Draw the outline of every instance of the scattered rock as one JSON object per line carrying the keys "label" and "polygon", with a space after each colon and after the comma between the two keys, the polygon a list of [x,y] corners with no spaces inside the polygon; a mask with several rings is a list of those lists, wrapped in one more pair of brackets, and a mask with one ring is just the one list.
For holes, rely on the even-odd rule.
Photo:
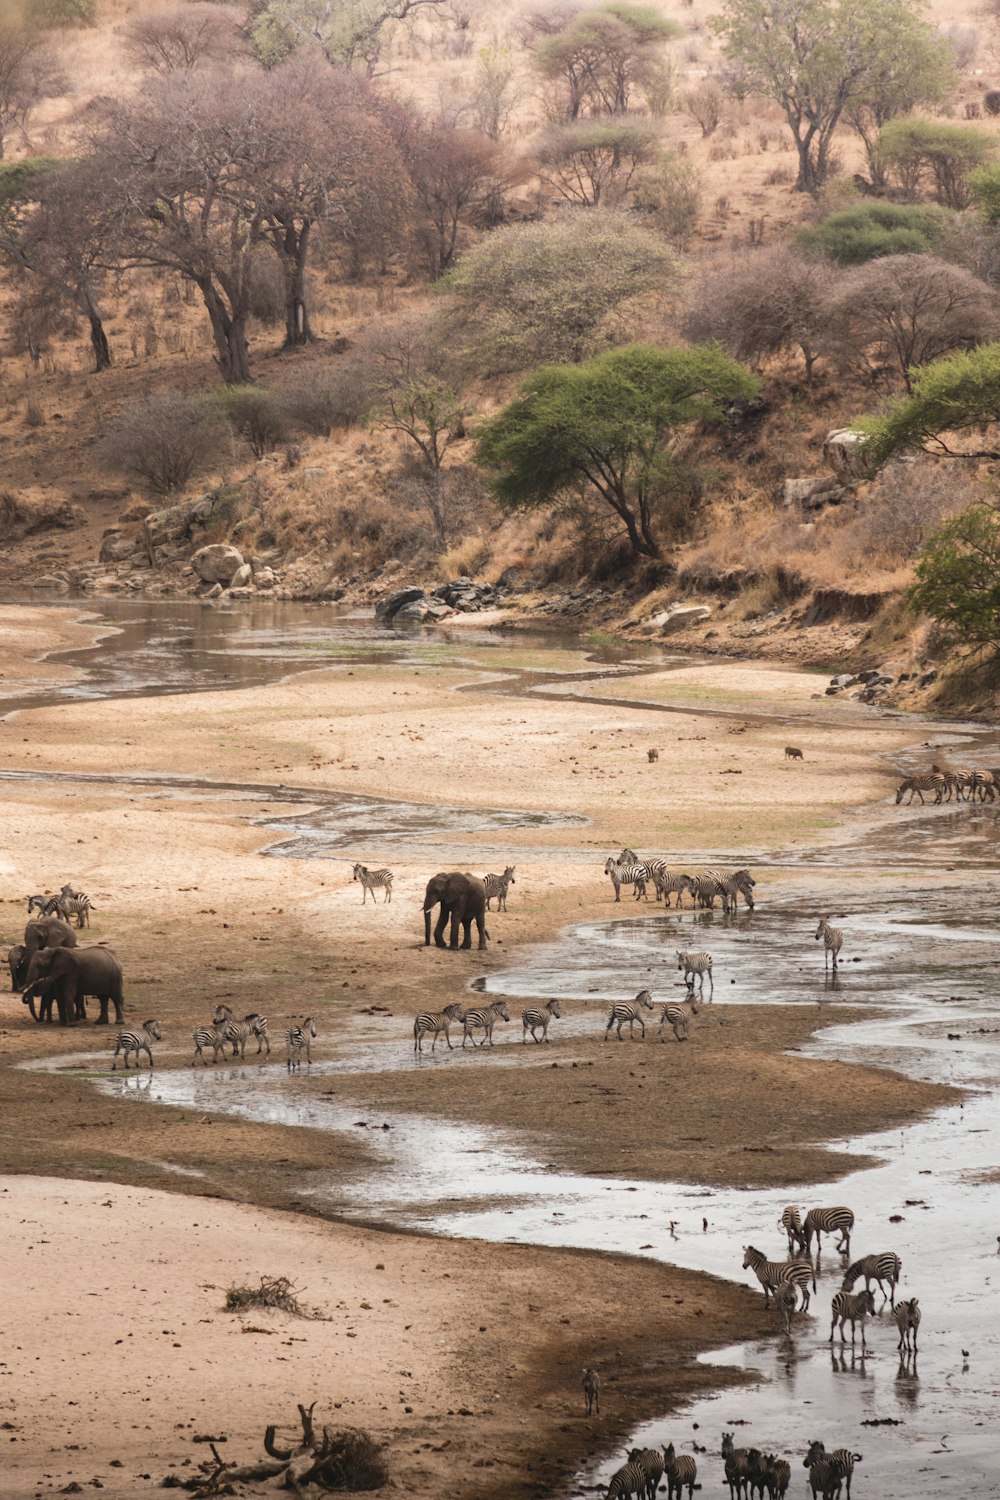
{"label": "scattered rock", "polygon": [[406,605],[425,598],[425,592],[421,587],[411,586],[392,591],[375,602],[375,620],[381,622],[386,623],[394,619],[397,613]]}
{"label": "scattered rock", "polygon": [[936,669],[931,669],[919,676],[918,683],[918,687],[923,688],[928,687],[936,681],[938,677],[938,673]]}
{"label": "scattered rock", "polygon": [[789,507],[797,505],[808,511],[817,510],[828,504],[839,503],[847,493],[844,487],[839,481],[828,476],[785,479],[783,496],[785,505]]}
{"label": "scattered rock", "polygon": [[110,528],[104,532],[99,555],[99,561],[104,563],[121,561],[134,556],[137,548],[137,543],[134,535],[124,533],[117,528]]}
{"label": "scattered rock", "polygon": [[867,477],[868,467],[862,451],[868,435],[858,430],[847,428],[830,430],[823,443],[823,457],[826,464],[841,481],[848,484]]}
{"label": "scattered rock", "polygon": [[683,605],[677,604],[651,617],[641,628],[645,634],[669,634],[711,618],[712,610],[708,605]]}

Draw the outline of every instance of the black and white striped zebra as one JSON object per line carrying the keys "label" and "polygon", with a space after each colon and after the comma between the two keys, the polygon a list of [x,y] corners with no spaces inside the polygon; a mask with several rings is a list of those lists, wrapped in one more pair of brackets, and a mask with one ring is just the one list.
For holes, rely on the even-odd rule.
{"label": "black and white striped zebra", "polygon": [[816,1237],[818,1254],[821,1248],[821,1235],[836,1233],[841,1236],[837,1248],[839,1254],[850,1255],[850,1237],[855,1219],[853,1211],[849,1208],[842,1206],[833,1207],[812,1209],[807,1212],[803,1227],[806,1253],[810,1253],[813,1233]]}
{"label": "black and white striped zebra", "polygon": [[726,1481],[730,1490],[730,1500],[740,1500],[740,1496],[745,1496],[748,1488],[748,1450],[744,1448],[734,1448],[733,1433],[722,1432],[721,1454],[724,1460]]}
{"label": "black and white striped zebra", "polygon": [[843,934],[841,929],[832,927],[826,917],[820,917],[815,937],[817,941],[822,937],[824,941],[824,970],[828,969],[832,954],[832,967],[836,971],[839,961],[839,954],[843,941]]}
{"label": "black and white striped zebra", "polygon": [[29,919],[33,911],[37,910],[41,918],[55,916],[64,921],[68,921],[69,913],[66,901],[61,896],[52,896],[48,897],[39,894],[28,897],[28,913]]}
{"label": "black and white striped zebra", "polygon": [[797,1206],[791,1205],[785,1208],[779,1221],[779,1227],[785,1230],[787,1236],[789,1254],[805,1251],[805,1239],[803,1227]]}
{"label": "black and white striped zebra", "polygon": [[648,899],[646,888],[649,872],[643,863],[619,864],[609,857],[605,866],[605,874],[610,875],[615,891],[615,901],[620,903],[622,886],[635,885],[635,899]]}
{"label": "black and white striped zebra", "polygon": [[617,1040],[622,1041],[622,1026],[627,1022],[630,1027],[630,1038],[634,1041],[634,1025],[637,1021],[642,1029],[643,1040],[645,1036],[645,1027],[642,1015],[642,1009],[653,1010],[654,1008],[650,992],[645,989],[639,992],[633,1001],[616,1001],[612,1003],[603,1040],[606,1041],[613,1025],[617,1025]]}
{"label": "black and white striped zebra", "polygon": [[494,1025],[499,1018],[509,1023],[510,1017],[506,1001],[499,1000],[486,1007],[474,1007],[465,1011],[463,1019],[463,1051],[467,1041],[471,1036],[474,1048],[476,1044],[473,1034],[474,1030],[482,1030],[484,1034],[480,1047],[484,1047],[488,1041],[491,1047],[494,1045],[493,1038]]}
{"label": "black and white striped zebra", "polygon": [[507,910],[507,899],[508,889],[511,884],[515,883],[515,867],[507,866],[502,875],[493,873],[483,876],[483,882],[486,893],[486,909],[491,910],[490,903],[492,899],[496,898],[498,902],[497,910]]}
{"label": "black and white striped zebra", "polygon": [[744,1246],[743,1268],[753,1270],[764,1292],[765,1308],[769,1306],[771,1293],[782,1287],[796,1286],[802,1294],[802,1310],[807,1311],[810,1301],[810,1285],[813,1292],[816,1288],[815,1274],[809,1262],[803,1259],[776,1262],[768,1261],[763,1252],[752,1246]]}
{"label": "black and white striped zebra", "polygon": [[213,1065],[218,1063],[220,1053],[225,1061],[225,1044],[226,1038],[223,1028],[197,1028],[193,1034],[195,1050],[192,1066],[196,1065],[198,1058],[201,1057],[203,1065],[207,1066],[207,1061],[204,1054],[205,1049],[211,1047],[213,1054],[212,1059]]}
{"label": "black and white striped zebra", "polygon": [[258,1041],[257,1055],[260,1055],[261,1051],[266,1048],[266,1054],[270,1057],[271,1045],[268,1030],[268,1022],[266,1017],[259,1013],[248,1013],[243,1018],[244,1023],[250,1027],[250,1034],[256,1037]]}
{"label": "black and white striped zebra", "polygon": [[654,1500],[664,1471],[663,1453],[658,1449],[652,1448],[634,1448],[628,1453],[629,1462],[637,1463],[644,1473],[644,1486],[640,1493],[644,1500]]}
{"label": "black and white striped zebra", "polygon": [[695,898],[695,888],[693,880],[689,875],[670,870],[665,860],[656,857],[643,862],[653,882],[657,901],[663,899],[669,909],[671,893],[677,893],[676,907],[681,907],[681,896],[685,890],[691,893],[693,903]]}
{"label": "black and white striped zebra", "polygon": [[376,890],[382,887],[385,891],[384,903],[391,901],[392,893],[393,872],[385,868],[373,871],[369,871],[363,864],[355,863],[353,877],[355,881],[360,881],[363,887],[363,905],[365,904],[369,890],[372,894],[374,903]]}
{"label": "black and white striped zebra", "polygon": [[636,864],[640,862],[638,854],[633,850],[626,846],[621,851],[617,857],[616,861],[619,865],[632,864]]}
{"label": "black and white striped zebra", "polygon": [[[862,1462],[863,1455],[844,1448],[838,1448],[827,1454],[822,1441],[815,1441],[810,1444],[803,1466],[810,1469],[817,1464],[826,1463],[840,1481],[846,1481],[847,1500],[850,1500],[851,1480],[855,1463]],[[837,1493],[841,1485],[837,1483]]]}
{"label": "black and white striped zebra", "polygon": [[313,1017],[308,1017],[299,1025],[295,1025],[287,1029],[285,1035],[288,1072],[292,1071],[293,1067],[300,1069],[303,1049],[305,1051],[307,1063],[311,1067],[311,1040],[317,1037],[317,1029]]}
{"label": "black and white striped zebra", "polygon": [[613,1474],[609,1483],[605,1500],[627,1500],[633,1496],[642,1497],[645,1490],[645,1472],[641,1463],[637,1460],[631,1460]]}
{"label": "black and white striped zebra", "polygon": [[436,1042],[440,1034],[444,1035],[449,1050],[454,1050],[450,1041],[450,1025],[462,1019],[461,1004],[453,1002],[437,1013],[420,1013],[415,1017],[413,1029],[414,1037],[414,1051],[422,1053],[422,1041],[424,1034],[433,1033],[432,1052],[436,1049]]}
{"label": "black and white striped zebra", "polygon": [[695,905],[704,909],[714,909],[715,898],[720,894],[719,882],[716,876],[702,872],[692,877],[693,892]]}
{"label": "black and white striped zebra", "polygon": [[868,1288],[858,1293],[851,1293],[842,1290],[834,1294],[831,1303],[831,1330],[828,1342],[833,1343],[835,1325],[839,1322],[841,1343],[845,1342],[845,1323],[849,1321],[852,1328],[852,1344],[855,1344],[855,1327],[860,1321],[863,1347],[865,1346],[865,1324],[868,1317],[875,1315],[875,1306],[874,1293]]}
{"label": "black and white striped zebra", "polygon": [[[522,1014],[522,1042],[526,1043],[527,1033],[531,1034],[534,1042],[548,1043],[548,1027],[552,1018],[561,1018],[560,1001],[555,997],[543,1007],[527,1007]],[[542,1033],[541,1039],[535,1034],[540,1029]]]}
{"label": "black and white striped zebra", "polygon": [[696,951],[684,952],[676,950],[677,968],[683,971],[684,981],[688,988],[693,992],[695,976],[699,981],[699,995],[703,996],[704,978],[707,973],[710,984],[710,1000],[714,998],[713,960],[710,954],[704,951]]}
{"label": "black and white striped zebra", "polygon": [[161,1040],[161,1034],[158,1022],[153,1018],[144,1022],[139,1030],[122,1030],[117,1035],[113,1057],[112,1070],[116,1070],[118,1056],[120,1052],[124,1054],[124,1067],[128,1070],[130,1054],[134,1053],[136,1058],[136,1070],[140,1067],[141,1053],[145,1051],[149,1059],[150,1068],[153,1068],[153,1056],[150,1045],[151,1040]]}
{"label": "black and white striped zebra", "polygon": [[96,910],[90,898],[85,892],[71,895],[63,895],[57,898],[58,913],[66,921],[75,916],[77,928],[90,927],[90,912]]}
{"label": "black and white striped zebra", "polygon": [[978,800],[982,802],[996,800],[996,791],[998,780],[993,771],[986,769],[977,769],[973,774],[971,782],[971,800]]}
{"label": "black and white striped zebra", "polygon": [[808,1481],[812,1500],[839,1500],[843,1483],[843,1473],[828,1460],[824,1458],[810,1464]]}
{"label": "black and white striped zebra", "polygon": [[924,792],[934,792],[935,805],[941,802],[946,786],[945,775],[939,772],[913,774],[905,778],[897,789],[895,801],[898,807],[907,791],[909,794],[908,806],[912,803],[914,795],[919,796],[921,804],[924,804]]}
{"label": "black and white striped zebra", "polygon": [[797,1288],[793,1285],[776,1288],[774,1295],[775,1307],[782,1320],[786,1337],[790,1337],[792,1318],[797,1309]]}
{"label": "black and white striped zebra", "polygon": [[756,884],[747,868],[743,868],[731,872],[712,870],[706,871],[706,879],[715,881],[717,890],[722,899],[724,912],[736,911],[738,895],[742,894],[748,909],[754,910],[753,890]]}
{"label": "black and white striped zebra", "polygon": [[[866,1255],[851,1265],[845,1273],[842,1284],[842,1290],[849,1291],[853,1289],[854,1284],[860,1277],[864,1278],[865,1288],[869,1290],[872,1280],[877,1283],[885,1301],[889,1302],[891,1307],[895,1308],[895,1291],[899,1281],[901,1270],[901,1258],[894,1252],[888,1251]],[[888,1282],[889,1292],[885,1290],[884,1282]]]}
{"label": "black and white striped zebra", "polygon": [[[681,1500],[683,1488],[688,1487],[688,1500],[692,1500],[697,1477],[697,1468],[696,1461],[688,1455],[677,1456],[672,1441],[663,1451],[663,1461],[662,1470],[668,1481],[667,1488],[668,1500]],[[651,1494],[655,1496],[655,1489]]]}
{"label": "black and white striped zebra", "polygon": [[902,1300],[896,1305],[893,1315],[899,1334],[898,1350],[902,1351],[910,1349],[912,1335],[912,1353],[917,1353],[917,1335],[921,1317],[921,1312],[916,1298]]}
{"label": "black and white striped zebra", "polygon": [[687,1041],[689,1025],[692,1018],[698,1016],[700,1008],[692,993],[688,1002],[684,1003],[668,1002],[662,1005],[658,1032],[662,1042],[664,1025],[669,1023],[677,1042]]}
{"label": "black and white striped zebra", "polygon": [[213,1019],[213,1027],[222,1029],[224,1040],[231,1045],[233,1059],[238,1055],[243,1060],[246,1042],[253,1033],[249,1024],[236,1018],[231,1008],[223,1004],[218,1004]]}

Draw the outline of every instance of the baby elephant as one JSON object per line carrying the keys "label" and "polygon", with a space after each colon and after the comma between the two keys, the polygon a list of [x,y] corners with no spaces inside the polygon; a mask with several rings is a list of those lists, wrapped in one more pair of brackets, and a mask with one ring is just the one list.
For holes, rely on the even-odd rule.
{"label": "baby elephant", "polygon": [[792,760],[804,760],[804,756],[802,750],[796,747],[786,746],[784,750],[784,758]]}

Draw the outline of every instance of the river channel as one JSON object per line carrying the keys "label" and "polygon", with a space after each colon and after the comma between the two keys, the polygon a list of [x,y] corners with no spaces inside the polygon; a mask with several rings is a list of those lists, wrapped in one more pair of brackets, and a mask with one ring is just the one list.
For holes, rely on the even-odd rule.
{"label": "river channel", "polygon": [[[878,1162],[835,1183],[774,1193],[573,1176],[536,1159],[517,1136],[413,1116],[372,1117],[390,1131],[368,1131],[380,1168],[362,1183],[312,1186],[328,1212],[446,1235],[621,1251],[741,1280],[742,1245],[753,1242],[775,1259],[785,1254],[778,1218],[785,1204],[849,1203],[857,1213],[854,1254],[894,1248],[903,1259],[902,1287],[924,1310],[917,1360],[898,1359],[896,1329],[885,1314],[869,1325],[867,1350],[827,1343],[829,1296],[839,1288],[843,1264],[830,1245],[823,1251],[815,1317],[798,1317],[791,1333],[713,1354],[712,1361],[748,1371],[748,1385],[694,1402],[633,1434],[637,1443],[674,1441],[680,1451],[697,1452],[703,1489],[722,1485],[719,1434],[735,1429],[738,1443],[786,1454],[793,1462],[792,1494],[806,1493],[800,1455],[814,1436],[864,1454],[853,1481],[856,1499],[1000,1496],[1000,1459],[994,1426],[1000,1397],[1000,1155],[1000,986],[997,979],[1000,812],[951,806],[853,825],[852,835],[805,853],[761,850],[760,858],[783,875],[752,914],[645,911],[580,924],[474,984],[495,996],[565,998],[567,1032],[594,1026],[596,1009],[647,984],[664,998],[676,980],[674,948],[710,946],[715,960],[715,997],[698,1024],[725,1024],[729,1003],[794,1004],[816,1008],[817,1026],[808,1055],[872,1063],[967,1089],[962,1101],[909,1128],[832,1144]],[[96,652],[73,652],[77,682],[0,704],[0,710],[100,696],[242,686],[346,658],[462,660],[497,648],[497,637],[382,636],[366,621],[290,607],[237,615],[160,605],[115,605],[113,624],[125,626]],[[154,1078],[100,1079],[98,1086],[133,1098],[333,1131],[357,1130],[358,1111],[303,1090],[284,1070],[245,1066],[211,1071],[158,1070]],[[811,867],[830,880],[843,868],[844,961],[837,985],[825,981],[811,937],[816,917],[807,891]],[[295,857],[323,857],[352,839],[351,808],[332,801],[317,810],[314,791],[292,834]],[[414,1061],[410,1042],[400,1040],[314,1064],[314,1079],[377,1069],[475,1065],[457,1053]],[[585,676],[665,668],[669,654],[601,648]],[[386,805],[402,829],[421,818],[419,839],[448,848],[449,821],[405,803]],[[498,674],[497,691],[573,692],[568,674]],[[995,738],[972,728],[914,723],[914,741],[982,742],[983,755]],[[579,1474],[565,1496],[583,1495],[604,1484],[621,1455]],[[510,1030],[490,1064],[525,1065]],[[870,1009],[869,1019],[846,1026],[836,1016],[843,1003]],[[639,1131],[677,1130],[683,1121],[636,1119]],[[676,1066],[674,1043],[656,1048],[655,1066]],[[896,878],[885,887],[879,873],[891,866]]]}

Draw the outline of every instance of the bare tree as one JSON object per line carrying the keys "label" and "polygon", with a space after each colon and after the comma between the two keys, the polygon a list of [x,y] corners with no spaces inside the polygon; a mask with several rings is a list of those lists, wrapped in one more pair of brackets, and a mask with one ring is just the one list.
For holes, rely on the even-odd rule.
{"label": "bare tree", "polygon": [[499,49],[487,47],[479,50],[473,88],[472,105],[477,128],[490,139],[499,140],[508,132],[512,115],[522,96],[515,83],[516,67],[510,48]]}
{"label": "bare tree", "polygon": [[152,72],[162,74],[178,71],[187,72],[207,62],[216,62],[230,56],[239,44],[237,16],[232,7],[195,0],[188,4],[168,6],[144,12],[127,22],[122,29],[125,53],[135,65]]}
{"label": "bare tree", "polygon": [[694,341],[716,340],[731,354],[759,369],[764,359],[798,348],[804,360],[807,380],[811,382],[816,358],[825,343],[829,323],[828,294],[832,269],[797,256],[784,247],[748,251],[726,265],[714,264],[692,296],[685,331]]}
{"label": "bare tree", "polygon": [[503,200],[510,181],[510,162],[500,144],[477,132],[462,129],[441,121],[428,121],[411,111],[400,114],[397,135],[413,197],[414,237],[419,255],[433,280],[449,269],[459,249],[462,231],[470,226],[488,227],[503,218]]}
{"label": "bare tree", "polygon": [[725,99],[723,91],[711,79],[705,79],[685,94],[684,102],[686,110],[700,127],[703,138],[707,138],[713,134],[720,124],[723,114]]}
{"label": "bare tree", "polygon": [[4,156],[8,138],[14,130],[25,131],[29,117],[43,100],[60,95],[68,85],[59,69],[52,49],[37,31],[11,23],[0,23],[0,159]]}

